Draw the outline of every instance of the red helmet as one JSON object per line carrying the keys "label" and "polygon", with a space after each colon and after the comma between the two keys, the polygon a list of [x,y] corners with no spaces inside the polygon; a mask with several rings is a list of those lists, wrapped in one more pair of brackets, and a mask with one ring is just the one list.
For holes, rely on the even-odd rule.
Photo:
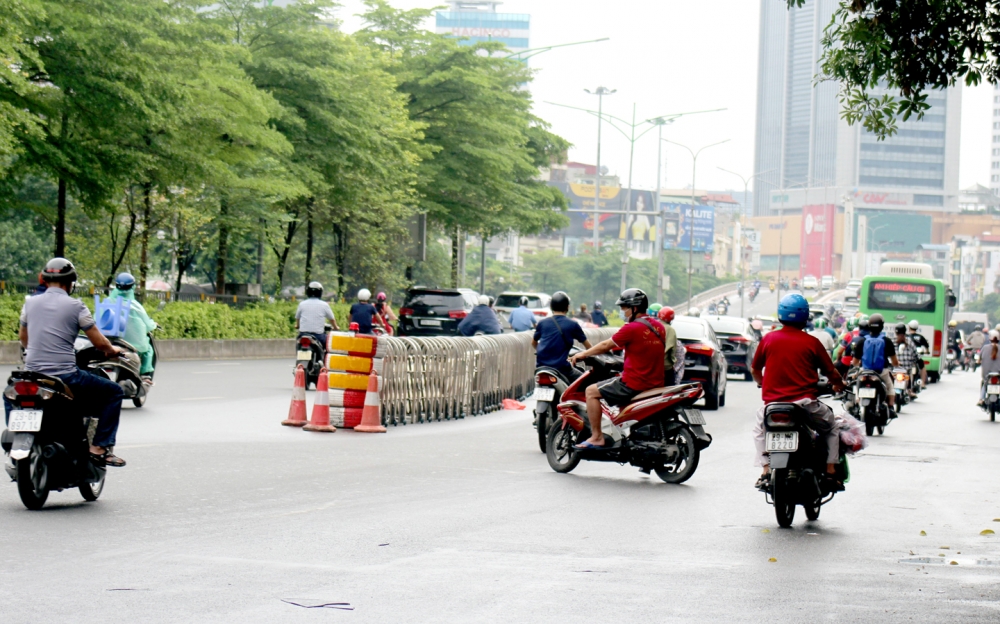
{"label": "red helmet", "polygon": [[659,311],[657,315],[659,319],[667,323],[671,323],[675,317],[675,313],[672,307],[664,306]]}

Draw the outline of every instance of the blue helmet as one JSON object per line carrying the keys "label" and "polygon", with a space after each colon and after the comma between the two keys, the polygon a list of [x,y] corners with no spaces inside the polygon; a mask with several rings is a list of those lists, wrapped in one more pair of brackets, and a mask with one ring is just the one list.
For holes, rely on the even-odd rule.
{"label": "blue helmet", "polygon": [[810,314],[808,302],[801,294],[794,293],[786,295],[781,299],[778,308],[778,319],[783,323],[787,322],[806,323],[809,319]]}
{"label": "blue helmet", "polygon": [[135,283],[135,279],[129,272],[122,272],[115,278],[115,286],[120,290],[128,290],[134,287]]}

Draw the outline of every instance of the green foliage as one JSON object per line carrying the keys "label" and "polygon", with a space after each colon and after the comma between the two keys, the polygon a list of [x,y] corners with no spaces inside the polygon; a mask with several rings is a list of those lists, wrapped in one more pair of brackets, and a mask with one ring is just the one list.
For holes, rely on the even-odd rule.
{"label": "green foliage", "polygon": [[991,326],[1000,323],[1000,294],[995,293],[991,293],[980,299],[970,302],[964,304],[964,311],[973,312],[983,312],[987,313]]}

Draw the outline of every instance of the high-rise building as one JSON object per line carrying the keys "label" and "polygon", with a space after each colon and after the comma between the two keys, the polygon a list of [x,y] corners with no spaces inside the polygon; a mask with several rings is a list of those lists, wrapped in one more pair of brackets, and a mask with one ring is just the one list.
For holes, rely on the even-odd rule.
{"label": "high-rise building", "polygon": [[[851,126],[840,118],[839,85],[832,81],[815,82],[819,73],[823,34],[841,0],[809,0],[800,8],[788,9],[785,2],[761,0],[755,160],[759,192],[754,194],[754,215],[761,216],[799,212],[804,205],[839,204],[845,195],[852,197],[854,207],[860,210],[957,211],[961,97],[961,87],[927,93],[930,108],[922,118],[899,121],[897,134],[881,141],[858,124]],[[994,188],[1000,188],[1000,99],[994,112]]]}
{"label": "high-rise building", "polygon": [[498,13],[496,8],[503,3],[495,0],[449,0],[449,10],[436,12],[436,33],[465,38],[471,43],[486,41],[497,41],[505,44],[511,52],[520,52],[529,48],[530,30],[530,15],[522,14]]}
{"label": "high-rise building", "polygon": [[994,195],[1000,196],[1000,84],[994,86],[992,125],[991,161],[990,182],[990,189]]}

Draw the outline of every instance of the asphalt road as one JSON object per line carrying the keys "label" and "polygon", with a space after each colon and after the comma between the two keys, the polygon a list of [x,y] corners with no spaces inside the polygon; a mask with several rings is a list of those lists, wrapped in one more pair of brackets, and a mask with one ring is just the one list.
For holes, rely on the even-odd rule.
{"label": "asphalt road", "polygon": [[[749,432],[760,395],[751,383],[732,381],[726,408],[706,415],[716,442],[704,452],[699,470],[686,485],[670,486],[627,466],[583,464],[568,476],[553,473],[536,447],[530,412],[507,411],[460,421],[405,426],[379,436],[356,433],[314,434],[278,426],[288,407],[291,361],[164,363],[146,408],[125,410],[117,449],[130,466],[110,473],[101,501],[85,504],[75,491],[52,494],[44,511],[24,510],[11,483],[0,484],[0,618],[2,622],[629,622],[996,622],[1000,617],[1000,546],[983,529],[999,530],[1000,429],[975,408],[978,374],[957,373],[934,385],[853,462],[848,490],[824,508],[819,522],[806,522],[801,509],[792,529],[778,530],[772,509],[752,486],[757,475]],[[350,603],[353,612],[295,606],[284,600]]]}

